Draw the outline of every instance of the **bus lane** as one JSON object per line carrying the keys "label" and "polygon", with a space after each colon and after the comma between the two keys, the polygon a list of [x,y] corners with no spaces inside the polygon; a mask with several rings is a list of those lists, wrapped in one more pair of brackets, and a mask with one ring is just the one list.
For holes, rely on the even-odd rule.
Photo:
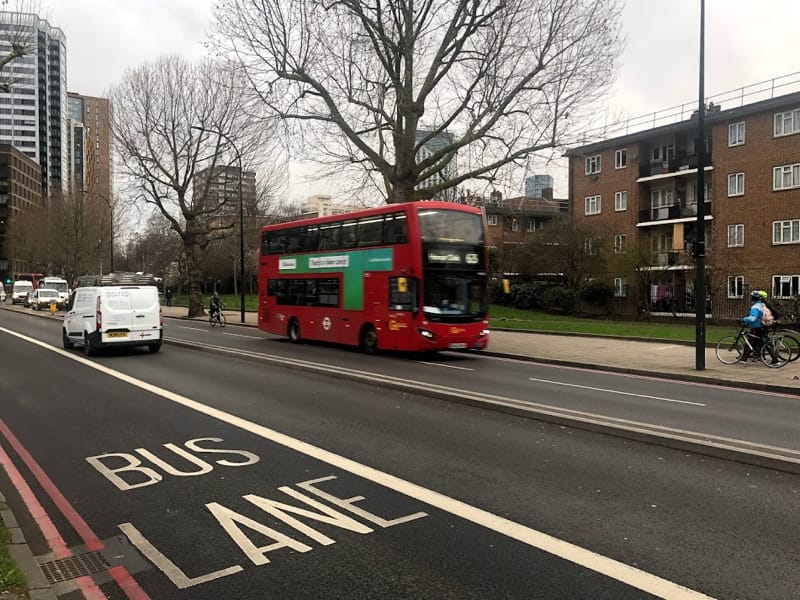
{"label": "bus lane", "polygon": [[[23,363],[41,359],[40,352],[59,354],[47,362],[62,389],[81,390],[76,394],[55,394],[47,380],[38,381],[0,414],[15,463],[27,451],[36,466],[23,465],[32,474],[39,468],[52,485],[37,481],[59,510],[76,513],[66,519],[88,548],[114,549],[105,555],[110,568],[126,567],[147,595],[156,598],[375,598],[520,598],[543,597],[647,598],[653,593],[666,598],[704,597],[675,584],[577,547],[365,465],[89,361],[42,345],[15,354],[19,361],[14,377],[26,378]],[[47,414],[29,410],[28,396],[49,398]],[[122,597],[105,574],[92,574],[110,597]]]}

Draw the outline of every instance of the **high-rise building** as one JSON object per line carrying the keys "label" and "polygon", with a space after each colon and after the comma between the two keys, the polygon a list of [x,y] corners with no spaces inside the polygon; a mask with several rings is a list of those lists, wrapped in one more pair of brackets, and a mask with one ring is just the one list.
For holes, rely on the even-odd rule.
{"label": "high-rise building", "polygon": [[[218,167],[203,169],[195,174],[192,183],[194,196],[197,197],[206,191],[205,202],[204,206],[206,211],[214,212],[213,217],[218,218],[239,215],[239,194],[240,170],[238,166],[216,166]],[[255,210],[257,201],[256,192],[256,176],[255,171],[244,170],[241,177],[243,210],[245,214],[252,214]]]}
{"label": "high-rise building", "polygon": [[[416,130],[416,142],[419,146],[416,156],[418,163],[430,157],[453,143],[454,138],[452,133],[445,131],[435,134],[431,131],[425,130]],[[443,166],[416,186],[419,189],[429,187],[457,177],[457,153],[452,151]],[[432,199],[453,201],[456,197],[457,191],[455,186],[439,192],[435,193]]]}
{"label": "high-rise building", "polygon": [[62,151],[66,146],[67,135],[66,118],[67,105],[66,96],[66,39],[63,32],[36,15],[4,11],[0,13],[0,53],[7,53],[10,49],[12,40],[17,39],[21,33],[31,33],[31,54],[14,59],[3,68],[4,81],[9,85],[0,88],[0,144],[9,144],[37,161],[41,167],[42,184],[45,190],[64,187],[66,183],[67,155]]}
{"label": "high-rise building", "polygon": [[543,190],[548,188],[552,190],[553,186],[553,177],[550,175],[533,175],[525,179],[525,188],[524,193],[525,197],[534,198],[543,198]]}
{"label": "high-rise building", "polygon": [[108,201],[112,198],[113,188],[113,171],[110,122],[110,104],[109,99],[82,95],[70,91],[67,95],[68,107],[68,140],[65,148],[68,155],[68,180],[71,191],[75,192],[83,190],[90,194],[95,194]]}

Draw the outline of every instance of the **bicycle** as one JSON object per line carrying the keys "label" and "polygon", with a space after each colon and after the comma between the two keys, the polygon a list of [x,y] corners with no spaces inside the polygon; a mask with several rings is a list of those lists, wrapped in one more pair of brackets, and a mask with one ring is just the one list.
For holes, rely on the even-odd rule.
{"label": "bicycle", "polygon": [[209,322],[211,327],[215,327],[218,324],[221,328],[226,326],[226,319],[223,313],[223,308],[224,308],[221,304],[219,310],[211,311],[209,317]]}
{"label": "bicycle", "polygon": [[751,341],[748,326],[742,325],[735,336],[726,336],[719,340],[716,347],[716,357],[724,364],[735,364],[743,360],[748,349],[748,359],[753,360],[760,359],[763,364],[771,368],[779,368],[788,364],[792,355],[792,350],[773,332],[768,332],[761,344],[760,348],[756,348]]}
{"label": "bicycle", "polygon": [[790,349],[791,353],[789,360],[789,362],[793,362],[800,358],[800,340],[797,336],[799,332],[787,328],[778,323],[772,326],[774,335]]}

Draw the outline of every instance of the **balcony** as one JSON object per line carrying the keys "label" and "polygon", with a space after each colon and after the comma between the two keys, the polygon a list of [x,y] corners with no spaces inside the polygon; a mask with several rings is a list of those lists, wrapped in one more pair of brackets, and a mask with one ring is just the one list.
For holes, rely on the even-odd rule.
{"label": "balcony", "polygon": [[[698,166],[698,157],[695,153],[681,157],[671,159],[667,161],[663,161],[644,163],[639,166],[639,178],[646,178],[655,176],[672,174],[679,175],[686,171],[696,170]],[[706,166],[706,170],[712,167]],[[710,163],[710,155],[708,159]]]}
{"label": "balcony", "polygon": [[[638,224],[662,221],[677,221],[683,219],[693,218],[697,216],[697,204],[691,204],[683,206],[676,205],[665,207],[651,208],[640,210]],[[710,217],[712,210],[712,206],[711,202],[706,202],[705,207],[706,218]]]}

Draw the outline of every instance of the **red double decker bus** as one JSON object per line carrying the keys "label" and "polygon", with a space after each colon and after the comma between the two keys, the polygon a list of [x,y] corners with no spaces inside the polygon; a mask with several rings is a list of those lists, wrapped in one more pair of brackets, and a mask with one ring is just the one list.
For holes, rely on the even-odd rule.
{"label": "red double decker bus", "polygon": [[488,344],[488,278],[485,218],[480,208],[442,202],[426,201],[390,205],[334,216],[300,220],[262,227],[259,274],[259,327],[266,332],[287,336],[295,343],[305,339],[360,346],[368,354],[378,350],[431,351],[450,349],[485,349]]}

